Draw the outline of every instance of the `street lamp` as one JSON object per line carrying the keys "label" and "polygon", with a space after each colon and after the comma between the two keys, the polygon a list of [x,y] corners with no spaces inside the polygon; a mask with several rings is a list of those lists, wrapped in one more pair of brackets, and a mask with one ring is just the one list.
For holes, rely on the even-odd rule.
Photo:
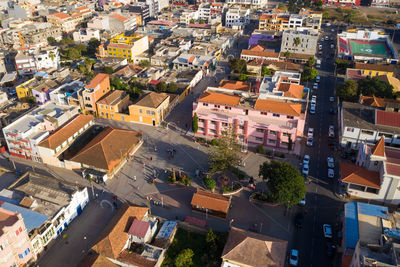
{"label": "street lamp", "polygon": [[83,237],[85,244],[85,248],[86,252],[88,252],[88,248],[87,237],[85,236]]}

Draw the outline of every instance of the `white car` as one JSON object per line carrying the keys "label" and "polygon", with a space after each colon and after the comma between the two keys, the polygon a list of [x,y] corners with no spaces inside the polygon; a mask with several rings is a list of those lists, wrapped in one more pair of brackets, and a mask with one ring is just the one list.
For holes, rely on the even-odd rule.
{"label": "white car", "polygon": [[305,155],[303,159],[303,165],[308,165],[310,162],[310,156],[309,155]]}
{"label": "white car", "polygon": [[319,83],[320,81],[320,76],[316,76],[316,82]]}
{"label": "white car", "polygon": [[335,167],[334,158],[332,157],[328,157],[327,159],[328,167],[330,168],[334,168]]}
{"label": "white car", "polygon": [[294,249],[291,249],[289,257],[289,262],[291,266],[297,266],[298,264],[298,254],[299,256],[298,250]]}
{"label": "white car", "polygon": [[336,30],[332,28],[331,31],[334,32]]}
{"label": "white car", "polygon": [[329,40],[329,36],[326,36],[325,39],[326,41]]}
{"label": "white car", "polygon": [[323,230],[325,238],[332,238],[332,229],[331,225],[327,224],[324,224],[323,226]]}
{"label": "white car", "polygon": [[309,128],[308,131],[308,137],[313,137],[314,132],[314,128]]}
{"label": "white car", "polygon": [[307,165],[303,165],[302,172],[302,174],[307,176],[309,172],[309,166]]}
{"label": "white car", "polygon": [[311,101],[311,103],[316,104],[317,96],[315,95],[313,95]]}
{"label": "white car", "polygon": [[335,47],[334,44],[331,44],[330,48],[331,46],[331,50],[332,49]]}
{"label": "white car", "polygon": [[332,95],[329,99],[330,102],[334,102],[334,100],[335,100],[333,96]]}
{"label": "white car", "polygon": [[334,131],[334,127],[335,126],[331,125],[329,127],[329,134],[328,132],[329,137],[334,137],[335,136]]}
{"label": "white car", "polygon": [[329,168],[328,171],[328,178],[334,178],[334,170]]}
{"label": "white car", "polygon": [[310,110],[310,114],[315,114],[316,112],[316,108],[315,104],[311,104]]}
{"label": "white car", "polygon": [[307,140],[307,144],[306,145],[310,147],[313,146],[313,138],[311,137],[310,136]]}
{"label": "white car", "polygon": [[305,206],[306,204],[306,194],[303,199],[299,202],[299,205]]}
{"label": "white car", "polygon": [[322,50],[322,45],[320,43],[319,48],[319,50]]}

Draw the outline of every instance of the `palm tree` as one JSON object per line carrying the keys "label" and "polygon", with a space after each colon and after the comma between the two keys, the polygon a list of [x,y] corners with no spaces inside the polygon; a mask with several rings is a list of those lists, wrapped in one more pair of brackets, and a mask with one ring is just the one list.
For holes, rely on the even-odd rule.
{"label": "palm tree", "polygon": [[301,42],[301,41],[299,37],[297,37],[294,39],[294,43],[297,47]]}
{"label": "palm tree", "polygon": [[48,55],[51,60],[54,61],[55,56],[56,58],[56,53],[55,55],[54,51],[50,51]]}
{"label": "palm tree", "polygon": [[285,51],[283,54],[286,60],[288,60],[291,54],[289,51]]}

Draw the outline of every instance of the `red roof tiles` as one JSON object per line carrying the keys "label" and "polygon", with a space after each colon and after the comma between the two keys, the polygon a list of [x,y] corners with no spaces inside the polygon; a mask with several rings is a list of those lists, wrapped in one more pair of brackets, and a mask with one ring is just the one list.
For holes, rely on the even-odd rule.
{"label": "red roof tiles", "polygon": [[376,110],[375,119],[376,124],[389,126],[396,127],[400,127],[400,113],[395,112],[391,112],[380,110]]}
{"label": "red roof tiles", "polygon": [[382,136],[380,140],[377,142],[372,150],[372,155],[374,156],[385,157],[385,138]]}
{"label": "red roof tiles", "polygon": [[354,164],[350,164],[343,161],[341,163],[341,176],[343,182],[366,186],[368,187],[380,189],[380,176],[379,172],[371,171],[368,170],[364,168]]}

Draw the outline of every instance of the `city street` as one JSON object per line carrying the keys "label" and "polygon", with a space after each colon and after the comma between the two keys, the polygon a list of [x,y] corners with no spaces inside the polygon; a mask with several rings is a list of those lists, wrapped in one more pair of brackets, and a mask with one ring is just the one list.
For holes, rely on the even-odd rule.
{"label": "city street", "polygon": [[[300,250],[300,266],[336,266],[335,262],[326,255],[326,241],[323,234],[323,224],[331,224],[334,229],[337,217],[343,208],[343,203],[335,194],[337,189],[338,169],[339,160],[336,156],[336,151],[328,146],[329,142],[334,142],[337,149],[337,138],[338,132],[337,115],[330,114],[329,110],[332,106],[337,110],[337,102],[330,102],[329,98],[334,95],[334,89],[336,85],[334,74],[334,60],[330,55],[336,51],[330,47],[330,43],[336,43],[335,39],[332,41],[323,41],[322,65],[319,71],[321,79],[317,90],[313,90],[311,95],[317,95],[316,114],[307,114],[308,118],[305,131],[309,128],[314,128],[314,141],[313,147],[305,147],[304,154],[309,154],[311,159],[310,172],[311,184],[307,185],[306,208],[308,212],[306,214],[303,228],[297,231],[294,238],[294,247]],[[335,157],[335,178],[328,178],[327,156]],[[335,125],[335,138],[330,141],[328,135],[328,129],[330,125]],[[332,32],[330,28],[323,31],[331,37],[335,38],[336,31]],[[308,87],[312,88],[313,81]]]}

